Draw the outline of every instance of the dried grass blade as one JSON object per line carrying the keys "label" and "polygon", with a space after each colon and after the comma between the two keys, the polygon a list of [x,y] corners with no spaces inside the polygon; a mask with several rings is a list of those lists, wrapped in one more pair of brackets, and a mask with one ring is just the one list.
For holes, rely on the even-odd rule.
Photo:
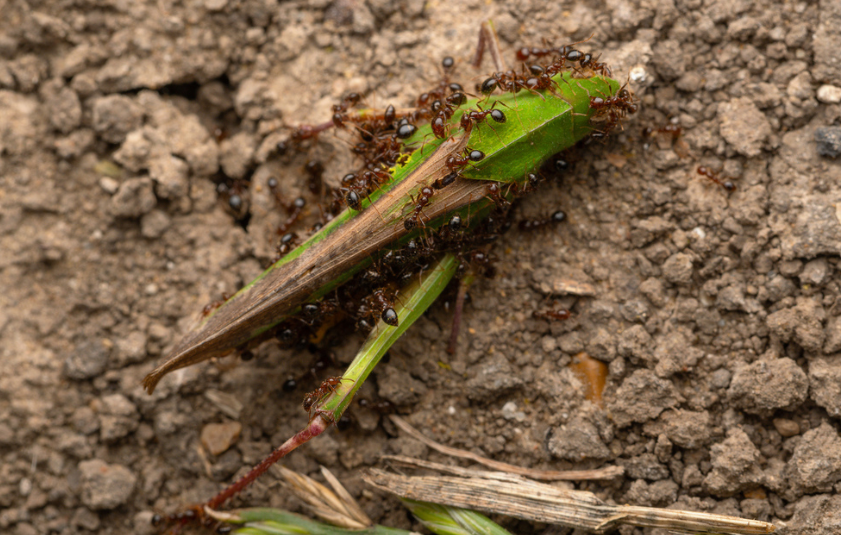
{"label": "dried grass blade", "polygon": [[474,453],[445,446],[428,438],[397,415],[390,415],[392,422],[399,428],[417,440],[429,447],[441,453],[455,457],[469,460],[500,471],[545,481],[600,480],[612,479],[621,476],[624,472],[624,468],[617,466],[611,466],[594,470],[574,470],[562,471],[540,470],[521,467],[489,459]]}
{"label": "dried grass blade", "polygon": [[[754,520],[695,512],[632,506],[616,506],[605,504],[590,492],[562,489],[506,474],[504,478],[488,478],[477,472],[477,477],[405,476],[374,469],[362,478],[370,485],[408,499],[434,502],[460,508],[473,509],[506,515],[527,520],[556,524],[603,533],[622,524],[643,527],[658,527],[681,533],[690,533],[758,535],[771,533],[776,529],[772,524]],[[425,468],[433,463],[424,463]]]}

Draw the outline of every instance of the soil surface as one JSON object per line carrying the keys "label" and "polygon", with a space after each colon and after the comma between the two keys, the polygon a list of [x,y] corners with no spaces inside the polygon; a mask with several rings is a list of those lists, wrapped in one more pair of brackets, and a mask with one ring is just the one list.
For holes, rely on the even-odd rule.
{"label": "soil surface", "polygon": [[[510,61],[517,46],[582,41],[581,50],[600,54],[639,96],[642,110],[604,144],[592,143],[570,156],[571,169],[519,204],[515,218],[537,218],[563,208],[567,222],[529,234],[512,229],[495,246],[497,276],[472,287],[456,356],[445,353],[452,313],[439,303],[399,341],[359,394],[370,401],[388,400],[416,427],[438,441],[514,464],[553,469],[622,465],[626,475],[612,482],[577,484],[611,502],[684,508],[773,521],[781,534],[831,534],[841,530],[841,300],[841,160],[841,3],[749,0],[651,0],[471,2],[204,0],[191,2],[0,2],[0,529],[9,534],[150,533],[150,515],[207,499],[306,423],[301,397],[351,360],[362,339],[352,334],[331,348],[337,365],[308,375],[318,355],[263,346],[252,361],[205,363],[167,377],[150,397],[139,383],[206,305],[254,278],[275,252],[274,226],[288,217],[267,196],[266,180],[274,176],[285,199],[306,195],[305,163],[320,160],[333,184],[353,165],[344,140],[327,134],[312,151],[277,158],[274,148],[295,124],[328,121],[332,106],[349,90],[366,94],[366,104],[409,106],[417,94],[437,83],[441,58],[454,55],[466,88],[483,78],[468,66],[481,21],[493,18]],[[354,405],[349,428],[331,431],[292,455],[285,466],[313,475],[321,463],[335,472],[377,522],[418,529],[397,500],[366,488],[359,475],[384,452],[442,459],[406,437],[374,410]],[[585,386],[569,366],[581,351],[608,365],[603,405],[585,399]],[[301,509],[269,474],[235,503]],[[532,318],[556,302],[574,313],[565,323]],[[695,171],[702,164],[737,185],[731,194]],[[643,128],[680,124],[684,136],[642,136]],[[547,528],[509,520],[506,525],[522,534]],[[294,392],[282,389],[289,377],[299,380]]]}

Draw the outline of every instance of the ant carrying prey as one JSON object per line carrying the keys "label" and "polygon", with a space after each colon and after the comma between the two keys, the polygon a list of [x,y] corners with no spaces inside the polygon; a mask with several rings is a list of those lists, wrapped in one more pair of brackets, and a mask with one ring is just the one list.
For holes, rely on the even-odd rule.
{"label": "ant carrying prey", "polygon": [[[215,312],[190,339],[176,346],[169,361],[151,373],[144,384],[150,393],[164,374],[229,349],[243,347],[264,334],[284,348],[301,348],[317,344],[342,321],[347,329],[371,330],[379,323],[379,330],[395,337],[424,311],[450,279],[459,276],[470,279],[479,274],[493,275],[493,257],[489,244],[506,228],[505,215],[516,197],[535,188],[541,180],[534,172],[544,161],[592,133],[591,117],[607,119],[609,128],[617,127],[626,114],[635,110],[631,95],[615,81],[591,74],[597,57],[568,47],[547,65],[533,64],[514,72],[497,62],[491,85],[507,94],[472,97],[449,78],[454,61],[444,61],[443,80],[412,101],[414,108],[359,109],[360,96],[350,93],[335,106],[329,126],[318,125],[293,131],[289,149],[311,149],[322,131],[331,130],[349,146],[354,165],[333,177],[345,177],[334,187],[322,178],[323,168],[313,163],[304,168],[309,179],[305,186],[314,197],[290,206],[288,224],[281,227],[282,253],[294,247],[296,218],[308,216],[314,203],[328,199],[333,220],[308,239],[301,233],[301,245]],[[207,502],[209,508],[219,507],[265,472],[268,466],[308,440],[326,431],[338,420],[346,405],[336,404],[337,392],[349,402],[353,390],[339,377],[330,377],[302,399],[310,420],[307,426],[241,479]],[[562,211],[548,219],[522,222],[523,231],[542,228],[565,219]],[[360,351],[361,359],[375,359],[366,351]],[[567,121],[575,109],[575,126]],[[552,129],[553,136],[540,135],[545,129]],[[275,181],[269,186],[274,193],[279,186]],[[539,127],[526,119],[538,118]]]}

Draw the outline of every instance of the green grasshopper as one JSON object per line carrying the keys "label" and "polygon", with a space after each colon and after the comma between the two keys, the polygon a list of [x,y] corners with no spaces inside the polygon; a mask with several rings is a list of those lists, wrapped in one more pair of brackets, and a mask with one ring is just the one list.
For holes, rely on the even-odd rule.
{"label": "green grasshopper", "polygon": [[[617,81],[600,75],[583,76],[579,69],[556,73],[549,88],[523,90],[468,100],[448,119],[446,136],[435,138],[430,125],[420,127],[406,143],[416,148],[390,171],[391,179],[353,209],[348,208],[291,253],[281,259],[227,301],[175,346],[165,362],[144,378],[143,386],[150,394],[161,379],[171,371],[257,344],[273,335],[273,328],[299,311],[302,305],[320,300],[361,271],[382,252],[439,227],[457,213],[472,228],[491,212],[500,197],[527,189],[527,177],[552,156],[597,131],[591,120],[605,117],[604,108],[591,105],[596,96],[603,101],[627,92]],[[314,400],[314,413],[306,429],[288,441],[250,473],[208,502],[206,506],[216,509],[291,450],[322,432],[339,418],[356,391],[391,344],[425,311],[455,274],[460,260],[452,254],[445,254],[438,263],[401,292],[398,306],[399,326],[387,325],[382,321],[341,380],[330,387],[329,395]],[[448,186],[438,190],[423,210],[426,222],[423,229],[406,224],[418,192],[453,173],[447,162],[465,155],[468,150],[482,152],[484,157],[473,162]],[[504,123],[477,122],[462,129],[462,115],[492,109],[509,111]],[[490,25],[483,25],[484,40],[493,44],[495,36]],[[505,72],[497,50],[493,55],[499,72]],[[608,116],[608,128],[616,127],[617,117]],[[376,113],[369,110],[360,110],[360,115]]]}

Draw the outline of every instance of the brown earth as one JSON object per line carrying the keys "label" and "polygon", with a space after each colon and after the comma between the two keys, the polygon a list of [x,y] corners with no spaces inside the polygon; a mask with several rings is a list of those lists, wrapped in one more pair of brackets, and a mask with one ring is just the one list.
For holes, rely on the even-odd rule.
{"label": "brown earth", "polygon": [[[207,498],[307,422],[299,401],[318,381],[306,377],[293,394],[282,383],[307,371],[315,356],[266,346],[252,362],[204,364],[167,378],[150,398],[139,383],[207,303],[251,280],[272,253],[271,225],[284,218],[258,186],[273,175],[289,199],[305,191],[305,162],[323,161],[333,182],[352,165],[342,140],[326,134],[315,151],[281,160],[270,153],[289,125],[323,121],[346,91],[365,92],[371,105],[405,105],[437,80],[441,57],[454,55],[467,86],[482,78],[467,66],[481,20],[494,19],[508,56],[518,45],[589,40],[579,48],[603,54],[623,82],[633,68],[642,111],[606,144],[581,148],[571,172],[520,204],[516,217],[534,218],[563,208],[568,223],[530,235],[512,230],[496,244],[497,276],[473,286],[457,356],[444,353],[451,314],[439,304],[415,325],[363,388],[362,398],[389,400],[415,426],[441,442],[515,464],[556,469],[621,464],[627,475],[611,483],[578,485],[611,502],[686,508],[773,521],[784,534],[837,534],[841,474],[841,307],[838,274],[841,263],[841,165],[837,159],[841,113],[841,5],[835,0],[800,2],[697,0],[450,2],[207,0],[197,3],[19,1],[0,2],[0,526],[6,533],[148,533],[151,514]],[[345,482],[375,520],[396,527],[416,527],[396,500],[364,488],[359,474],[384,452],[439,458],[405,437],[373,411],[354,406],[350,429],[331,432],[289,457],[287,466],[309,474],[325,463]],[[582,385],[567,366],[581,350],[610,365],[603,409],[584,399]],[[552,304],[551,289],[566,280],[593,285],[594,297],[558,296],[574,317],[562,323],[532,319],[531,313]],[[268,476],[244,494],[237,504],[300,507]],[[235,215],[215,188],[223,178],[252,180],[246,209]],[[641,129],[670,121],[683,126],[683,141],[642,137]],[[720,171],[738,186],[731,195],[695,172],[700,164]],[[333,349],[340,364],[349,362],[362,340],[354,334]],[[517,533],[544,530],[521,521],[510,525]],[[200,435],[235,436],[231,448]]]}

